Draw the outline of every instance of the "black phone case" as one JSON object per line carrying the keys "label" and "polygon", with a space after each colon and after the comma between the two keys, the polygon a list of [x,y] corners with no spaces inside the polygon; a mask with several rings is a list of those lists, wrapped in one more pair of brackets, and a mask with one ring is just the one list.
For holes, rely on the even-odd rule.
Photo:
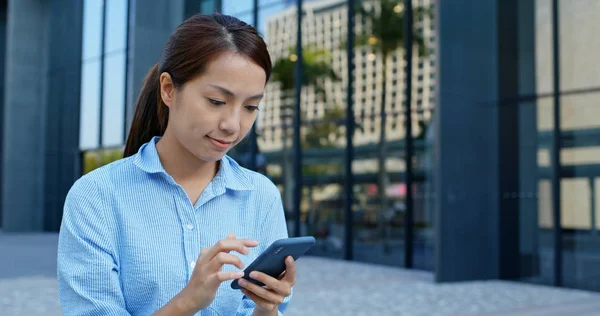
{"label": "black phone case", "polygon": [[[262,272],[270,276],[277,278],[286,270],[285,258],[288,256],[292,256],[296,260],[303,255],[314,245],[315,241],[314,237],[308,236],[303,237],[298,237],[281,239],[274,242],[244,270],[245,274],[243,278],[259,286],[265,286],[262,282],[250,278],[249,273],[253,271],[257,271]],[[243,288],[238,284],[238,278],[232,282],[231,287],[234,289],[239,289]]]}

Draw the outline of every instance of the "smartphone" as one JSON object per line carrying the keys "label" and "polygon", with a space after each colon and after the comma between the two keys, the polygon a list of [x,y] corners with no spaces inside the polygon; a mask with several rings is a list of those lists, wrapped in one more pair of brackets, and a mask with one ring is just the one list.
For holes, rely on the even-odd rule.
{"label": "smartphone", "polygon": [[[304,236],[302,237],[297,237],[280,239],[274,242],[245,269],[243,278],[259,286],[265,286],[262,282],[253,279],[249,277],[249,272],[256,271],[262,272],[270,276],[277,278],[286,270],[285,259],[286,257],[291,256],[296,260],[307,252],[315,243],[315,238],[311,236]],[[238,278],[232,282],[231,287],[234,289],[239,289],[243,288],[238,284]]]}

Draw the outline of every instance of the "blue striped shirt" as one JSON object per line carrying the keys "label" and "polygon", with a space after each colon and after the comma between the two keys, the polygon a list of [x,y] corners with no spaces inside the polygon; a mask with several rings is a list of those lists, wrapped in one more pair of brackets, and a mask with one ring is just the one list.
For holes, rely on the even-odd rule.
{"label": "blue striped shirt", "polygon": [[[203,248],[212,246],[230,232],[234,232],[238,238],[251,238],[259,241],[259,246],[250,249],[249,256],[233,252],[247,266],[275,240],[288,237],[287,228],[279,190],[269,179],[262,175],[240,167],[234,160],[227,156],[222,159],[217,173],[193,206],[185,192],[163,168],[155,147],[158,136],[141,147],[138,153],[92,171],[76,181],[67,195],[59,237],[57,267],[60,300],[64,315],[151,315],[184,288],[191,276],[197,258]],[[251,315],[256,304],[238,290],[230,289],[231,280],[222,283],[212,304],[196,315]],[[279,307],[279,315],[284,312],[290,300],[290,295]],[[223,271],[238,270],[234,265],[225,265]]]}

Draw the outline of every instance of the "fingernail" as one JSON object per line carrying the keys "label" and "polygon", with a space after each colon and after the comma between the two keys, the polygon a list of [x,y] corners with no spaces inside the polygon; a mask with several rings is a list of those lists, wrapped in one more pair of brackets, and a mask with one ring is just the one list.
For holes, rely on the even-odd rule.
{"label": "fingernail", "polygon": [[250,242],[251,244],[256,246],[257,244],[258,246],[258,241],[254,240],[251,240]]}
{"label": "fingernail", "polygon": [[250,277],[252,278],[256,278],[258,277],[258,273],[255,271],[254,271],[250,273]]}
{"label": "fingernail", "polygon": [[240,279],[238,282],[238,284],[242,286],[246,286],[247,285],[247,281],[244,279]]}
{"label": "fingernail", "polygon": [[240,278],[244,276],[244,272],[243,271],[239,271],[235,273],[235,277],[238,278]]}

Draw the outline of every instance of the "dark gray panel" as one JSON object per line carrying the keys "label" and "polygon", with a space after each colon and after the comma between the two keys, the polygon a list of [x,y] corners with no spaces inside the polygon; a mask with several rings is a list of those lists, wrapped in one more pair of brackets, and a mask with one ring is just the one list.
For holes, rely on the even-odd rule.
{"label": "dark gray panel", "polygon": [[[540,234],[538,222],[538,200],[534,193],[538,192],[538,178],[539,180],[537,157],[539,142],[537,116],[537,103],[533,102],[519,103],[519,150],[520,160],[519,171],[520,191],[527,195],[519,199],[519,248],[521,259],[521,277],[528,277],[538,274],[539,250],[539,238]],[[519,95],[532,95],[536,93],[535,44],[535,0],[519,1],[519,18],[518,22],[519,28],[519,39],[518,43],[519,53]]]}
{"label": "dark gray panel", "polygon": [[47,35],[46,2],[35,0],[10,0],[8,4],[8,15],[5,68],[4,129],[3,139],[2,186],[3,231],[40,231],[43,227],[44,145],[46,94],[47,53],[46,46]]}
{"label": "dark gray panel", "polygon": [[129,129],[136,100],[145,76],[152,66],[158,62],[165,44],[172,31],[183,21],[186,11],[185,0],[149,0],[145,1],[135,0],[131,0],[130,9],[129,43],[128,58],[129,62],[128,66],[127,93],[127,129]]}
{"label": "dark gray panel", "polygon": [[49,10],[50,45],[47,47],[49,54],[48,91],[46,125],[46,142],[45,221],[45,230],[57,231],[60,225],[64,200],[70,188],[79,175],[75,168],[79,163],[79,133],[80,89],[82,42],[82,26],[83,2],[76,0],[58,0],[51,3]]}
{"label": "dark gray panel", "polygon": [[499,276],[498,240],[499,236],[498,199],[498,111],[496,104],[498,97],[498,82],[497,1],[457,1],[438,1],[438,68],[439,84],[437,113],[435,117],[437,143],[434,147],[434,174],[436,191],[436,279],[441,282],[480,279],[493,279]]}
{"label": "dark gray panel", "polygon": [[[4,128],[4,95],[5,83],[4,79],[5,69],[5,59],[6,45],[7,1],[3,0],[0,3],[0,62],[0,72],[0,149],[2,149],[3,139],[2,135]],[[3,210],[0,204],[0,229],[3,225],[2,223],[3,219]],[[2,177],[2,156],[0,153],[0,180]],[[0,190],[0,202],[2,199],[2,190]]]}

